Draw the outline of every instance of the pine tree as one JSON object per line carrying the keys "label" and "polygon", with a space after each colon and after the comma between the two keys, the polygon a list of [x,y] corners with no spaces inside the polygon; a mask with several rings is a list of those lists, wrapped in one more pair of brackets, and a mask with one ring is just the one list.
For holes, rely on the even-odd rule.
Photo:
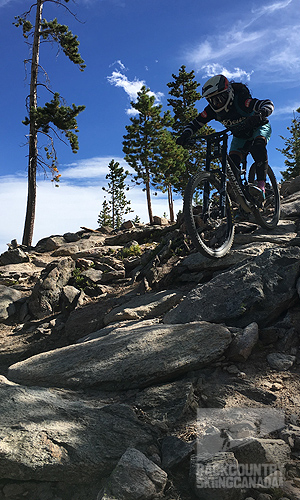
{"label": "pine tree", "polygon": [[[196,102],[201,99],[201,95],[197,90],[200,84],[196,81],[194,71],[187,72],[184,64],[179,70],[179,75],[171,74],[174,80],[166,85],[170,88],[169,94],[173,97],[168,99],[168,105],[172,107],[174,121],[172,129],[174,138],[177,138],[183,131],[187,124],[197,116],[199,112],[196,107]],[[215,131],[210,126],[204,126],[193,138],[194,145],[193,149],[189,151],[189,156],[186,162],[185,170],[174,186],[177,190],[183,193],[186,185],[190,176],[194,174],[197,170],[203,168],[205,164],[205,148],[202,142],[197,138],[200,134],[204,135]]]}
{"label": "pine tree", "polygon": [[123,216],[131,212],[131,202],[127,200],[125,193],[130,188],[126,185],[125,181],[129,173],[127,170],[125,172],[123,167],[112,159],[108,166],[110,172],[106,175],[106,179],[109,181],[107,187],[102,188],[109,196],[109,200],[104,199],[102,211],[99,213],[98,223],[102,225],[109,225],[114,228],[120,227],[124,220]]}
{"label": "pine tree", "polygon": [[[72,107],[65,106],[59,94],[51,92],[47,83],[41,85],[53,94],[53,99],[46,103],[44,107],[38,106],[38,92],[40,65],[39,67],[40,46],[41,42],[55,42],[59,45],[66,56],[83,71],[85,64],[78,51],[79,43],[77,36],[73,35],[67,26],[59,24],[56,19],[49,22],[42,18],[43,5],[49,1],[59,6],[64,6],[70,0],[37,0],[28,11],[21,16],[16,17],[15,26],[22,27],[23,35],[27,42],[30,36],[33,40],[31,46],[30,66],[30,92],[28,97],[27,106],[28,115],[23,122],[29,129],[28,180],[28,190],[26,215],[22,243],[27,246],[31,245],[34,227],[36,204],[36,182],[37,168],[50,169],[53,182],[58,183],[60,178],[54,140],[61,133],[69,143],[74,154],[78,149],[78,130],[76,117],[86,107],[72,105]],[[38,149],[38,132],[48,139],[48,143],[44,149],[45,156],[41,155]],[[34,26],[29,19],[30,15],[35,7],[35,19]]]}
{"label": "pine tree", "polygon": [[[280,172],[284,180],[289,180],[296,177],[296,176],[300,175],[300,120],[298,116],[294,116],[291,126],[287,128],[291,135],[289,138],[287,138],[280,136],[285,142],[285,148],[281,149],[277,148],[286,158],[285,160],[286,170]],[[300,113],[300,108],[298,108],[296,113]]]}
{"label": "pine tree", "polygon": [[180,180],[185,171],[187,161],[189,156],[187,150],[177,145],[170,131],[165,129],[161,131],[157,144],[157,155],[156,160],[159,166],[155,171],[152,180],[152,184],[157,188],[163,192],[167,192],[168,196],[168,202],[170,218],[170,222],[174,222],[175,218],[173,200],[173,186],[177,186],[180,184]]}
{"label": "pine tree", "polygon": [[182,65],[177,76],[172,74],[174,81],[166,84],[170,89],[169,94],[173,97],[168,99],[168,105],[172,107],[174,115],[173,131],[176,136],[179,136],[183,131],[187,123],[196,118],[198,112],[194,104],[201,98],[201,94],[196,90],[200,85],[195,79],[194,71],[186,72],[186,67]]}
{"label": "pine tree", "polygon": [[112,223],[111,210],[109,203],[106,199],[106,197],[104,197],[104,200],[102,205],[102,209],[98,217],[98,221],[97,221],[100,227],[105,226],[107,226],[112,227]]}
{"label": "pine tree", "polygon": [[155,97],[150,94],[150,90],[143,86],[138,95],[136,103],[131,102],[132,107],[138,111],[138,116],[130,117],[131,125],[126,126],[127,133],[124,137],[123,146],[123,151],[125,154],[125,159],[130,166],[136,171],[133,176],[134,182],[138,185],[143,184],[146,192],[147,204],[150,224],[153,224],[153,218],[151,198],[151,188],[152,180],[159,168],[158,160],[159,156],[158,142],[163,130],[172,124],[172,119],[169,112],[165,112],[161,117],[162,105],[155,105]]}

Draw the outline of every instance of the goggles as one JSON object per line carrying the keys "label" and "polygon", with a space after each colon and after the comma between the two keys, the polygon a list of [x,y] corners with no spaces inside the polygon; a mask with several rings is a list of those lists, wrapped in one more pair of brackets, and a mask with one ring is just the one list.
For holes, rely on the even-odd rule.
{"label": "goggles", "polygon": [[222,92],[215,95],[211,97],[207,97],[207,100],[208,102],[214,110],[216,110],[221,108],[225,105],[228,98],[228,90],[226,90]]}

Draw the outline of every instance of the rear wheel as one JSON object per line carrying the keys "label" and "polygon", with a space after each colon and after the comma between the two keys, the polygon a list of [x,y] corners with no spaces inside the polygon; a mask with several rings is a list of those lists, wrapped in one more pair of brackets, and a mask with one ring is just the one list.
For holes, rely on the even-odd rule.
{"label": "rear wheel", "polygon": [[[266,229],[271,229],[275,228],[278,223],[280,216],[280,196],[278,187],[275,175],[272,170],[270,166],[268,166],[266,181],[265,192],[265,200],[261,206],[254,209],[253,212],[256,222],[262,227]],[[253,183],[256,177],[256,166],[254,162],[251,167],[249,173],[248,179],[249,183]]]}
{"label": "rear wheel", "polygon": [[[195,248],[205,256],[211,258],[218,258],[222,257],[228,253],[233,243],[234,235],[234,230],[233,217],[230,197],[226,193],[226,201],[225,216],[223,217],[221,212],[220,195],[220,184],[214,174],[210,172],[198,172],[189,182],[186,188],[184,198],[184,215],[187,231]],[[207,209],[203,211],[204,200],[207,195]]]}

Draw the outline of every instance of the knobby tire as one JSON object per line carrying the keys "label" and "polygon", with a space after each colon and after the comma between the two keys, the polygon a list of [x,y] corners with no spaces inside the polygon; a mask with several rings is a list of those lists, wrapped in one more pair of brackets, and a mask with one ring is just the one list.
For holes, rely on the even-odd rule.
{"label": "knobby tire", "polygon": [[[220,258],[226,255],[231,248],[234,238],[234,229],[233,216],[230,198],[226,192],[226,214],[224,218],[221,217],[218,201],[220,194],[220,184],[216,176],[211,172],[199,172],[189,180],[186,188],[184,198],[184,216],[187,232],[195,248],[203,255],[210,258]],[[209,205],[207,213],[203,213],[204,188],[208,183],[210,190]],[[196,197],[197,203],[193,203]]]}

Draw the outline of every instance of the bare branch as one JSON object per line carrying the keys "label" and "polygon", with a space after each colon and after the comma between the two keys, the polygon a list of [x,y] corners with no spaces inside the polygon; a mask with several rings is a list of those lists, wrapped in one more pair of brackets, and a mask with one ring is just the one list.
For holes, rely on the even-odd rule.
{"label": "bare branch", "polygon": [[[63,143],[66,145],[68,145],[68,144],[58,133],[53,127],[49,125],[49,128],[51,131],[56,137],[58,139]],[[38,130],[38,133],[42,134],[48,137],[49,140],[50,138],[52,143],[53,141],[53,140],[52,136],[48,133],[41,131],[43,130]]]}
{"label": "bare branch", "polygon": [[28,11],[24,12],[20,17],[25,18],[31,14],[31,10],[38,5],[35,3],[31,5]]}
{"label": "bare branch", "polygon": [[76,14],[70,10],[67,6],[68,5],[63,4],[58,0],[43,0],[46,2],[50,2],[55,4],[61,7],[62,7],[70,14],[74,17],[76,21],[82,24],[85,24],[85,22],[81,21],[77,16],[77,14]]}
{"label": "bare branch", "polygon": [[[58,0],[44,0],[44,3],[48,2],[56,4],[56,5],[64,8],[67,12],[73,16],[76,20],[77,21],[82,24],[85,24],[85,22],[81,21],[74,12],[72,12],[68,6],[60,2],[62,1]],[[29,10],[24,12],[20,17],[21,17],[25,19],[30,15],[34,7],[36,7],[37,4],[35,3],[30,6]]]}
{"label": "bare branch", "polygon": [[53,95],[55,95],[55,92],[50,89],[47,84],[41,83],[37,83],[37,86],[44,87],[45,87],[47,91]]}

